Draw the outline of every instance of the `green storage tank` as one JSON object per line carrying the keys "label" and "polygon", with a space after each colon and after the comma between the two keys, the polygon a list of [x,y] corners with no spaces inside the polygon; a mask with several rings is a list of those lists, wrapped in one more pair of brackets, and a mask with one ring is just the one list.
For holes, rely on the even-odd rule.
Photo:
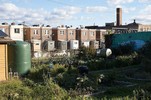
{"label": "green storage tank", "polygon": [[18,72],[19,75],[24,75],[30,70],[31,66],[31,47],[29,43],[21,41],[16,41],[16,44],[9,44],[8,47],[8,61],[9,71],[11,68],[12,72]]}

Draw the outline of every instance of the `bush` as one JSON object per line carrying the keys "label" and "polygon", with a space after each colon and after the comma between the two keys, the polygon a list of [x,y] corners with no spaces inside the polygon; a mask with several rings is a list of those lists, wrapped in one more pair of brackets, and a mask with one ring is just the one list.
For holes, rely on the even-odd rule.
{"label": "bush", "polygon": [[8,81],[7,81],[0,84],[0,99],[3,100],[8,100],[6,99],[11,100],[28,100],[26,99],[31,100],[32,100],[31,97],[31,93],[34,91],[32,89],[28,87],[23,85],[22,81],[18,80],[13,80],[15,79]]}
{"label": "bush", "polygon": [[102,58],[97,61],[93,60],[89,60],[87,63],[87,65],[89,68],[89,69],[94,71],[95,70],[108,69],[115,68],[119,68],[133,65],[137,65],[141,63],[141,59],[135,51],[133,54],[129,55],[117,56],[116,58],[112,59],[106,58]]}
{"label": "bush", "polygon": [[68,99],[68,95],[66,91],[58,86],[58,85],[53,83],[51,80],[52,79],[48,79],[44,85],[38,85],[33,88],[33,92],[34,91],[32,95],[34,100],[38,100],[36,99],[43,100],[64,100]]}
{"label": "bush", "polygon": [[80,46],[78,57],[78,59],[86,60],[95,58],[96,54],[96,50],[92,47],[86,47],[82,46],[81,48]]}
{"label": "bush", "polygon": [[144,45],[144,46],[140,51],[141,56],[142,55],[143,60],[142,61],[142,65],[144,68],[144,70],[151,73],[151,39],[149,42]]}
{"label": "bush", "polygon": [[120,46],[116,48],[112,48],[113,54],[114,55],[118,56],[119,55],[125,55],[130,54],[134,52],[134,43],[129,43],[122,45],[118,45]]}

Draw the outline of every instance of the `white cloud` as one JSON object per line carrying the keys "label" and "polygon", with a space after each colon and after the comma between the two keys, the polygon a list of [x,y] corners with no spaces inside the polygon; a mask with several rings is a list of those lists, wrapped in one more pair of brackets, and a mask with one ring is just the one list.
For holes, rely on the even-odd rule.
{"label": "white cloud", "polygon": [[150,8],[151,10],[151,5],[146,6],[144,9],[142,9],[138,15],[133,17],[133,19],[135,19],[142,22],[143,23],[145,23],[150,24],[151,20],[151,15]]}
{"label": "white cloud", "polygon": [[107,3],[110,4],[118,5],[127,3],[131,3],[135,0],[107,0]]}
{"label": "white cloud", "polygon": [[123,12],[128,13],[136,11],[136,8],[134,7],[123,7],[122,10],[123,8]]}
{"label": "white cloud", "polygon": [[44,23],[48,24],[52,23],[57,22],[60,20],[69,20],[74,18],[73,15],[78,13],[82,10],[80,8],[76,7],[71,7],[57,8],[50,12],[47,11],[41,8],[42,9],[35,9],[37,10],[32,9],[20,8],[15,5],[12,3],[4,3],[0,5],[0,19],[6,21],[14,21],[20,23],[24,21],[28,24],[37,24]]}
{"label": "white cloud", "polygon": [[138,0],[138,2],[143,3],[150,2],[150,0]]}
{"label": "white cloud", "polygon": [[103,12],[107,10],[107,7],[99,6],[96,6],[92,7],[86,7],[85,10],[87,12],[93,13],[94,12]]}
{"label": "white cloud", "polygon": [[151,14],[146,14],[142,15],[139,15],[134,17],[134,20],[135,18],[137,22],[138,21],[142,23],[143,24],[150,24],[151,20]]}
{"label": "white cloud", "polygon": [[74,19],[76,18],[72,15],[79,13],[81,10],[81,8],[75,7],[66,7],[62,8],[57,8],[55,9],[51,12],[49,17],[47,18],[50,20],[54,20],[52,21],[57,20],[67,20]]}
{"label": "white cloud", "polygon": [[12,3],[4,3],[0,5],[0,20],[6,21],[7,22],[11,22],[15,21],[16,23],[20,23],[24,21],[25,21],[26,24],[51,24],[55,25],[57,23],[65,21],[74,20],[91,20],[92,18],[88,16],[84,18],[79,16],[81,15],[79,14],[84,13],[92,12],[94,13],[103,12],[107,10],[107,7],[98,6],[82,8],[71,6],[67,6],[65,7],[52,9],[51,11],[47,11],[42,8],[37,9],[23,8],[19,7]]}
{"label": "white cloud", "polygon": [[68,14],[70,15],[78,13],[81,11],[81,8],[75,7],[65,7],[63,8],[58,8],[54,9],[53,13],[56,14],[60,15],[63,14],[61,15]]}
{"label": "white cloud", "polygon": [[20,23],[24,21],[28,23],[32,23],[31,22],[34,24],[35,23],[42,23],[40,22],[45,21],[44,19],[46,15],[47,17],[48,13],[48,12],[41,10],[43,9],[34,10],[30,9],[20,8],[15,5],[11,3],[5,3],[1,5],[0,6],[0,18],[3,19],[11,21],[19,22]]}
{"label": "white cloud", "polygon": [[148,5],[144,10],[143,8],[143,12],[146,13],[150,13],[151,15],[150,8],[151,10],[151,5]]}
{"label": "white cloud", "polygon": [[80,19],[81,20],[92,20],[94,18],[90,17],[81,16]]}

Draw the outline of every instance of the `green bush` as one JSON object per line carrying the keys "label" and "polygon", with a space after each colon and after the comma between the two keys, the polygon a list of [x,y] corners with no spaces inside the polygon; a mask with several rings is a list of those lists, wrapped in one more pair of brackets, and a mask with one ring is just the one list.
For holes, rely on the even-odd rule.
{"label": "green bush", "polygon": [[64,65],[56,64],[55,64],[53,68],[50,69],[50,72],[52,76],[56,76],[57,74],[62,73],[66,71],[67,71],[67,67],[66,69]]}
{"label": "green bush", "polygon": [[129,55],[118,56],[113,59],[103,58],[101,58],[97,61],[93,60],[89,60],[87,63],[87,65],[89,68],[89,69],[94,71],[95,70],[108,69],[115,68],[119,68],[133,65],[137,65],[141,63],[141,58],[139,58],[137,53],[135,51],[133,54]]}
{"label": "green bush", "polygon": [[94,59],[96,55],[96,50],[92,47],[85,47],[83,46],[79,48],[78,60],[79,59],[86,60],[90,59]]}
{"label": "green bush", "polygon": [[114,55],[118,56],[119,55],[128,55],[134,52],[134,43],[128,43],[124,45],[120,45],[116,48],[112,48],[113,54]]}
{"label": "green bush", "polygon": [[18,80],[13,80],[15,79],[1,83],[0,84],[0,99],[3,100],[7,100],[5,99],[12,100],[28,100],[26,99],[31,100],[32,100],[31,97],[31,95],[33,91],[32,89],[28,87],[23,85],[22,81]]}
{"label": "green bush", "polygon": [[140,51],[140,53],[143,59],[142,61],[142,65],[145,71],[150,72],[151,74],[151,39],[149,42],[144,45],[144,46]]}
{"label": "green bush", "polygon": [[47,79],[44,85],[41,85],[39,84],[34,87],[33,90],[34,91],[32,95],[33,99],[35,100],[39,99],[37,100],[65,100],[69,98],[68,94],[65,90],[61,88],[56,84],[52,82],[52,79]]}

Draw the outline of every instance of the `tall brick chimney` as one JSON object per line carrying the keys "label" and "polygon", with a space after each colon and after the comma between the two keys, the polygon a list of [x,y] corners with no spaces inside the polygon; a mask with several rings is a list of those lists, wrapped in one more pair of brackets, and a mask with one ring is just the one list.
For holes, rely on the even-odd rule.
{"label": "tall brick chimney", "polygon": [[116,11],[116,26],[118,26],[122,25],[122,8],[117,8]]}

